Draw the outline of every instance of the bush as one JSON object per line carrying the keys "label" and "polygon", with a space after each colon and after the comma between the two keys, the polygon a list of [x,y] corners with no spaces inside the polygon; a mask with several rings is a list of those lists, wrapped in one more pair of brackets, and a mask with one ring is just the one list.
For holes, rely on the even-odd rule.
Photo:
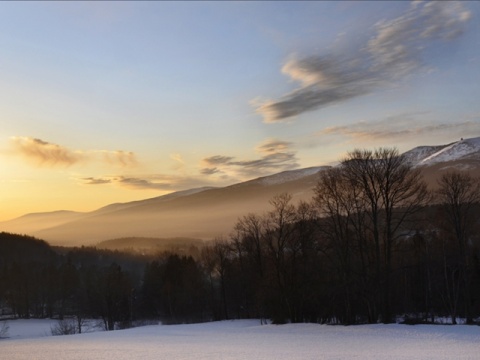
{"label": "bush", "polygon": [[64,335],[70,335],[79,333],[75,319],[62,319],[64,320],[60,320],[53,326],[51,326],[51,333],[53,336]]}
{"label": "bush", "polygon": [[0,338],[4,338],[8,336],[8,332],[9,328],[8,323],[5,321],[3,321],[0,326]]}

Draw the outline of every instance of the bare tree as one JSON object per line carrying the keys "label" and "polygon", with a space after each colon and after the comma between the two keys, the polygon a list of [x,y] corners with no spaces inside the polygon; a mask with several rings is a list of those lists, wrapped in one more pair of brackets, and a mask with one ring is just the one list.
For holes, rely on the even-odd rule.
{"label": "bare tree", "polygon": [[358,195],[363,199],[366,213],[369,217],[375,249],[376,271],[376,282],[382,292],[382,322],[392,322],[391,299],[391,289],[392,253],[395,244],[401,234],[401,230],[414,213],[427,203],[429,196],[426,185],[422,178],[419,170],[414,169],[402,155],[394,148],[380,148],[373,151],[367,150],[356,150],[348,154],[342,165],[352,187],[360,190]]}
{"label": "bare tree", "polygon": [[250,213],[238,219],[231,236],[232,248],[239,263],[240,271],[240,280],[244,295],[243,306],[247,316],[252,316],[259,317],[262,325],[264,322],[265,317],[264,300],[264,289],[265,257],[265,245],[263,233],[265,222],[265,218],[254,213]]}
{"label": "bare tree", "polygon": [[229,267],[231,252],[231,245],[225,240],[220,238],[214,240],[213,245],[205,247],[202,251],[202,258],[206,268],[209,273],[211,287],[213,291],[213,277],[218,277],[220,284],[220,292],[222,305],[223,319],[229,319],[226,285],[227,268]]}
{"label": "bare tree", "polygon": [[[367,248],[365,241],[366,237],[364,232],[365,224],[365,203],[360,195],[361,191],[357,183],[349,178],[345,168],[330,168],[320,174],[320,178],[314,190],[314,201],[322,218],[319,223],[322,236],[326,241],[330,261],[332,268],[332,276],[336,277],[332,291],[332,299],[341,313],[337,315],[341,322],[347,324],[354,323],[353,308],[355,302],[354,297],[359,297],[360,289],[368,289]],[[372,294],[367,292],[362,298],[366,301],[369,314],[374,308],[374,301],[370,301]],[[368,314],[369,322],[376,322],[376,315]],[[359,290],[354,294],[354,285]]]}
{"label": "bare tree", "polygon": [[250,213],[239,219],[234,228],[234,233],[233,240],[242,242],[244,250],[253,257],[255,263],[254,265],[259,274],[263,279],[264,267],[264,250],[263,233],[265,225],[265,219],[256,214]]}
{"label": "bare tree", "polygon": [[[439,200],[442,206],[447,226],[443,228],[456,240],[458,251],[458,262],[460,277],[462,282],[465,307],[465,314],[466,322],[470,324],[474,321],[470,310],[471,296],[471,287],[470,283],[471,273],[469,257],[469,241],[472,234],[476,214],[474,211],[475,207],[480,203],[480,179],[476,179],[467,173],[453,172],[449,172],[442,176],[438,183],[439,187],[436,193]],[[451,322],[455,322],[454,317]]]}
{"label": "bare tree", "polygon": [[283,193],[274,197],[269,201],[273,208],[266,216],[264,233],[266,245],[266,252],[269,260],[272,265],[270,268],[272,272],[269,275],[270,286],[272,290],[271,294],[275,299],[270,302],[274,304],[275,310],[274,321],[280,323],[285,322],[288,317],[292,318],[293,310],[288,286],[289,282],[289,277],[287,261],[289,249],[289,244],[294,233],[294,224],[296,220],[296,212],[295,207],[291,202],[292,198],[291,194]]}

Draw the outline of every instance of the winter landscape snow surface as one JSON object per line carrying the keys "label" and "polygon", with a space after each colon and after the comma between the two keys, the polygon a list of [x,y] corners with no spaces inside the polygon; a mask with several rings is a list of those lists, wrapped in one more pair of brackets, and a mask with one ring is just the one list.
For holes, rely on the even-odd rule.
{"label": "winter landscape snow surface", "polygon": [[227,321],[199,324],[183,325],[156,325],[109,332],[92,332],[78,335],[48,336],[52,322],[32,320],[31,321],[9,322],[9,330],[10,338],[0,340],[0,359],[36,359],[40,360],[61,359],[119,359],[197,359],[274,359],[278,360],[307,359],[480,359],[480,326],[419,325],[413,326],[392,324],[388,325],[334,326],[312,324],[260,325],[259,321],[253,320]]}

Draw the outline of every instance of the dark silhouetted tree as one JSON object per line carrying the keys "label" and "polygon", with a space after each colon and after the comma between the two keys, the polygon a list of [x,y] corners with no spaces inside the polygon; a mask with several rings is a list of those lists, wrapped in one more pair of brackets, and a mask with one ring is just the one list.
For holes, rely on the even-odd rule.
{"label": "dark silhouetted tree", "polygon": [[[470,256],[471,240],[476,224],[475,222],[478,217],[478,212],[480,200],[480,179],[475,178],[467,173],[453,172],[449,172],[442,176],[438,183],[439,187],[436,193],[439,201],[442,205],[445,222],[443,228],[456,242],[457,258],[455,262],[458,266],[458,276],[461,281],[463,291],[464,307],[466,322],[470,325],[473,321],[471,310],[471,290],[472,268]],[[453,316],[451,321],[456,322]]]}

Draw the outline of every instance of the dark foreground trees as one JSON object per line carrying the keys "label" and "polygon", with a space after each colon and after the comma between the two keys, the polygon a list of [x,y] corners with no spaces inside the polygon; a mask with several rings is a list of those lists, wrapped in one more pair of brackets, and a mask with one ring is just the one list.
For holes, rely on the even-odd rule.
{"label": "dark foreground trees", "polygon": [[353,303],[362,300],[357,297],[353,298],[354,287],[361,284],[370,290],[363,297],[368,309],[367,316],[369,321],[376,322],[378,310],[384,323],[394,321],[391,307],[393,252],[400,237],[412,230],[412,225],[408,223],[419,210],[426,204],[430,197],[419,171],[414,169],[396,149],[378,149],[374,151],[358,150],[351,152],[338,168],[331,169],[321,174],[315,192],[316,203],[324,220],[322,233],[327,237],[336,257],[343,291],[342,299],[345,306],[345,322],[351,322],[351,310]]}
{"label": "dark foreground trees", "polygon": [[[228,313],[236,315],[235,306],[256,310],[247,312],[257,317],[266,316],[278,323],[302,321],[331,322],[346,324],[369,322],[392,322],[400,316],[411,322],[425,322],[450,313],[453,305],[457,314],[465,315],[467,322],[479,315],[479,250],[474,231],[469,233],[463,248],[458,240],[446,242],[446,230],[439,231],[450,223],[438,214],[445,214],[445,200],[438,205],[431,205],[432,194],[428,191],[419,171],[411,167],[395,149],[381,149],[373,151],[354,151],[337,167],[321,173],[315,191],[314,201],[310,204],[293,204],[290,196],[284,193],[271,200],[272,211],[263,215],[249,214],[238,221],[232,234],[228,259],[229,271],[221,276]],[[474,199],[471,204],[478,207],[478,200]],[[478,224],[478,220],[472,219],[471,224]],[[240,292],[244,297],[235,297]]]}
{"label": "dark foreground trees", "polygon": [[43,241],[4,233],[0,234],[0,308],[4,313],[19,317],[75,317],[80,325],[84,318],[101,318],[108,330],[128,326],[137,319],[158,319],[165,323],[181,323],[240,318],[271,319],[274,323],[297,322],[312,322],[346,324],[389,322],[402,318],[411,323],[432,321],[437,317],[451,317],[453,324],[459,315],[472,324],[480,315],[480,252],[479,221],[480,181],[464,173],[448,173],[439,181],[433,203],[418,170],[413,169],[395,149],[380,149],[375,151],[355,150],[339,166],[320,173],[312,201],[295,203],[290,194],[279,194],[270,200],[271,210],[263,214],[250,213],[238,219],[229,237],[216,239],[195,253],[196,257],[168,252],[151,257],[87,248],[53,250]]}
{"label": "dark foreground trees", "polygon": [[206,303],[207,299],[206,284],[206,280],[198,262],[191,257],[181,256],[174,254],[164,254],[157,259],[146,266],[140,294],[141,304],[141,313],[143,317],[159,319],[166,323],[186,323],[204,321],[211,319],[206,316]]}
{"label": "dark foreground trees", "polygon": [[449,172],[442,176],[438,183],[439,187],[436,194],[441,205],[441,229],[444,233],[443,235],[447,241],[453,242],[449,255],[454,257],[449,269],[445,258],[445,280],[448,287],[448,296],[451,312],[452,322],[456,324],[456,311],[458,299],[462,294],[464,306],[464,316],[468,324],[473,323],[472,307],[472,286],[480,287],[480,283],[474,284],[474,261],[478,261],[478,257],[471,256],[475,244],[473,236],[477,234],[480,229],[478,225],[480,196],[480,180],[474,178],[467,173]]}

